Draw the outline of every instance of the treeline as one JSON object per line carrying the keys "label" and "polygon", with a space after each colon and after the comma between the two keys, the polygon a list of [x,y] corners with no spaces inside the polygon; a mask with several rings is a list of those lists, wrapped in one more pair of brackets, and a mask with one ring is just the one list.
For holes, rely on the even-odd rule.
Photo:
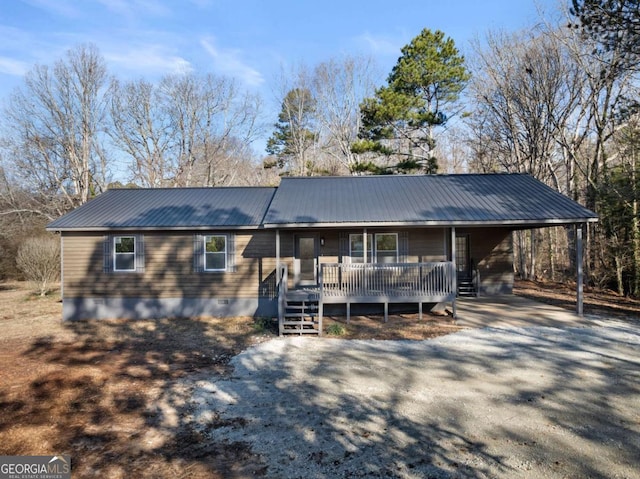
{"label": "treeline", "polygon": [[[267,118],[263,99],[242,90],[233,79],[198,73],[167,76],[155,84],[144,80],[125,82],[109,76],[104,60],[93,46],[79,46],[52,66],[35,66],[5,104],[0,163],[0,276],[14,274],[9,265],[22,238],[33,235],[44,223],[113,186],[169,187],[276,184],[281,175],[388,174],[454,172],[517,172],[530,174],[600,214],[600,221],[585,232],[587,277],[590,283],[640,297],[640,167],[637,157],[640,146],[637,75],[640,14],[638,0],[573,0],[559,20],[542,19],[536,27],[516,33],[490,33],[474,44],[467,59],[443,32],[424,30],[400,51],[398,62],[384,80],[371,60],[357,56],[332,59],[314,66],[302,65],[283,72],[276,88],[279,111],[276,118]],[[574,277],[574,229],[558,228],[515,233],[516,273],[525,278],[563,281]],[[266,155],[255,151],[256,141],[266,138]]]}

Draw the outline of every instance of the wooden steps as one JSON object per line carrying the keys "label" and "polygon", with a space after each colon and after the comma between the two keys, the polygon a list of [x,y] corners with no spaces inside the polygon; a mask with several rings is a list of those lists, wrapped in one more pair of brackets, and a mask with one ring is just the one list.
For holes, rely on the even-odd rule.
{"label": "wooden steps", "polygon": [[321,334],[321,324],[318,313],[319,305],[318,297],[310,293],[293,290],[288,292],[285,296],[284,313],[279,321],[279,333],[281,336],[285,334],[296,334],[300,335],[307,334]]}
{"label": "wooden steps", "polygon": [[478,292],[474,280],[470,278],[458,278],[457,291],[457,295],[460,297],[478,297]]}

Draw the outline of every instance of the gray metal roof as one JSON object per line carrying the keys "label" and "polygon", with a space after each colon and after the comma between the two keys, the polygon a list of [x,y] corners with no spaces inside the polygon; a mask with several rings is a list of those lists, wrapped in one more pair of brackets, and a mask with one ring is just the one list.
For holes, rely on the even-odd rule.
{"label": "gray metal roof", "polygon": [[598,215],[528,175],[510,174],[464,174],[460,175],[325,177],[283,178],[279,188],[224,187],[220,188],[122,189],[110,190],[48,225],[47,229],[56,231],[73,230],[147,229],[278,228],[309,226],[333,226],[472,225],[509,225],[515,227],[532,227],[537,225],[566,224],[596,221]]}
{"label": "gray metal roof", "polygon": [[530,176],[517,174],[462,174],[460,175],[325,177],[299,178],[283,178],[264,220],[265,227],[277,227],[351,225],[520,225],[526,226],[585,222],[597,220],[596,214]]}
{"label": "gray metal roof", "polygon": [[57,231],[69,230],[154,229],[254,228],[260,226],[276,188],[236,187],[224,187],[222,188],[169,188],[147,189],[117,189],[109,190],[92,200],[49,224],[46,229]]}

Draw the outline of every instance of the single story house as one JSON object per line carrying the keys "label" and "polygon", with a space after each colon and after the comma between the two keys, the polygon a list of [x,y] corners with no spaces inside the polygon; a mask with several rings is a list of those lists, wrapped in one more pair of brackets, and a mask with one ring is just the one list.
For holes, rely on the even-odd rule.
{"label": "single story house", "polygon": [[[156,318],[172,316],[279,316],[281,331],[317,332],[327,308],[340,308],[348,314],[352,305],[382,304],[386,316],[389,303],[416,304],[421,314],[423,305],[454,301],[457,294],[509,295],[513,285],[512,231],[558,225],[574,225],[578,233],[581,266],[581,231],[584,224],[598,220],[596,214],[533,178],[522,174],[462,174],[452,175],[325,177],[283,178],[279,187],[237,187],[110,190],[49,224],[47,229],[61,234],[63,320],[90,318]],[[578,308],[581,313],[581,291],[578,287]]]}

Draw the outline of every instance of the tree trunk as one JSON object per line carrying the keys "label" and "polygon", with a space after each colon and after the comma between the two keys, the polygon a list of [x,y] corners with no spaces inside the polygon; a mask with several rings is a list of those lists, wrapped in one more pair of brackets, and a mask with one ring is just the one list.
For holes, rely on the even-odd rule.
{"label": "tree trunk", "polygon": [[633,213],[632,224],[633,252],[633,275],[632,292],[633,296],[640,297],[640,228],[639,207],[637,198],[637,194],[633,201],[632,206]]}

